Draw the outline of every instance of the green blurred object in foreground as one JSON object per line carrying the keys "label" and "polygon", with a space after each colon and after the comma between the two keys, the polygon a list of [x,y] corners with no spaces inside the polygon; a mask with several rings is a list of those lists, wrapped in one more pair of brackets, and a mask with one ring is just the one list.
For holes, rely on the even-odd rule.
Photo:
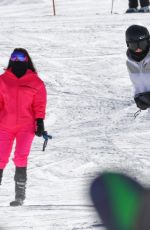
{"label": "green blurred object in foreground", "polygon": [[136,219],[138,216],[141,200],[141,195],[137,188],[130,183],[127,179],[118,174],[107,174],[103,177],[105,177],[105,181],[107,189],[110,199],[110,203],[114,217],[114,221],[116,224],[116,230],[127,230],[134,229]]}
{"label": "green blurred object in foreground", "polygon": [[91,196],[94,203],[95,207],[98,212],[101,219],[108,230],[136,230],[140,212],[143,195],[146,190],[136,181],[130,177],[126,175],[118,173],[106,172],[101,175],[95,179],[91,186]]}

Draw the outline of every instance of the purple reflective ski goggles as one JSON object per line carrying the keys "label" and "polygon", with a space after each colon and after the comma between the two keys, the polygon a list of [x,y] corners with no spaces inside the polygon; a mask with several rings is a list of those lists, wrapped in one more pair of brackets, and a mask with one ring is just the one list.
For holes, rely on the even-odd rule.
{"label": "purple reflective ski goggles", "polygon": [[28,58],[24,53],[15,51],[15,52],[12,53],[10,59],[12,61],[16,61],[27,62],[28,60]]}
{"label": "purple reflective ski goggles", "polygon": [[139,48],[142,50],[145,50],[149,45],[149,40],[148,39],[144,39],[144,40],[135,41],[127,42],[127,45],[130,50],[135,51]]}

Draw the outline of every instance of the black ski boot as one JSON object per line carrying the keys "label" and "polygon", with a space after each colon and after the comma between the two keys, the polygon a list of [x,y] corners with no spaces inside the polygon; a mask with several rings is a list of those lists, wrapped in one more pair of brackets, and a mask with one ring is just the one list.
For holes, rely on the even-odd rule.
{"label": "black ski boot", "polygon": [[140,13],[149,13],[150,11],[149,6],[144,6],[146,7],[142,7],[137,11]]}
{"label": "black ski boot", "polygon": [[138,11],[138,9],[136,8],[128,8],[126,11],[126,13],[137,13]]}
{"label": "black ski boot", "polygon": [[15,178],[14,176],[15,184],[15,200],[11,202],[10,201],[10,206],[19,206],[23,205],[23,203],[25,199],[26,183],[27,178],[26,167],[16,167]]}

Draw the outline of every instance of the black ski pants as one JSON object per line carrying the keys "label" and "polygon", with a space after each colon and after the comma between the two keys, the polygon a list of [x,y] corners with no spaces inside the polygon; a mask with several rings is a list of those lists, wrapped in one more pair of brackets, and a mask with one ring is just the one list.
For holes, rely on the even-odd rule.
{"label": "black ski pants", "polygon": [[[137,8],[138,6],[138,0],[129,0],[129,8]],[[141,7],[149,6],[149,0],[139,0]]]}

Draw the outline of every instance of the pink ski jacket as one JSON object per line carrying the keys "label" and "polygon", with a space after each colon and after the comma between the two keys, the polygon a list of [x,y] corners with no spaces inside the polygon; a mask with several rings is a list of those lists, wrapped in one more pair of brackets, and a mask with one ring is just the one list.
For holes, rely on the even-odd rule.
{"label": "pink ski jacket", "polygon": [[10,130],[14,131],[19,128],[30,127],[31,129],[35,127],[35,120],[38,118],[45,118],[46,102],[46,91],[45,86],[42,80],[38,76],[34,71],[28,70],[24,76],[18,79],[10,70],[6,70],[0,77],[0,129]]}

